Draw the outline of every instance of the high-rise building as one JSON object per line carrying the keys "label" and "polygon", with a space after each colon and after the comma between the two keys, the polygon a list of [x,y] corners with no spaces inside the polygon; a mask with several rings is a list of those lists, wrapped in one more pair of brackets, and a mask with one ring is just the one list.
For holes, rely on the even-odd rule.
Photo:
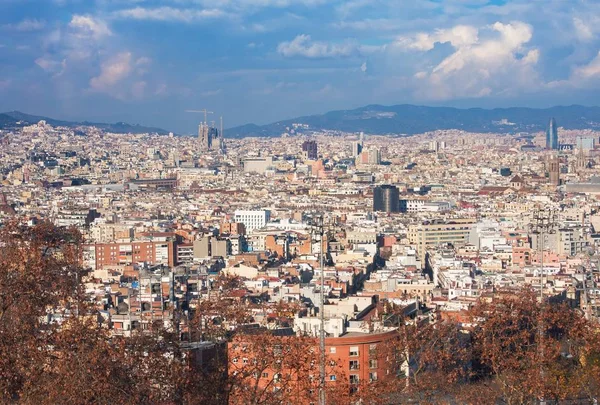
{"label": "high-rise building", "polygon": [[399,190],[396,186],[390,185],[384,185],[375,187],[373,195],[373,211],[391,213],[400,212],[400,205]]}
{"label": "high-rise building", "polygon": [[368,155],[368,164],[373,165],[380,165],[381,163],[381,154],[379,149],[373,148],[369,150]]}
{"label": "high-rise building", "polygon": [[576,148],[582,150],[580,149],[587,150],[591,150],[595,148],[595,138],[594,138],[577,137],[576,142]]}
{"label": "high-rise building", "polygon": [[302,147],[303,154],[306,159],[311,160],[317,160],[318,158],[318,146],[316,141],[312,140],[308,141],[303,142]]}
{"label": "high-rise building", "polygon": [[548,128],[546,132],[546,149],[557,150],[559,149],[558,134],[558,130],[556,122],[554,118],[551,118]]}
{"label": "high-rise building", "polygon": [[352,143],[352,153],[353,157],[357,157],[362,153],[363,147],[362,142],[358,141]]}

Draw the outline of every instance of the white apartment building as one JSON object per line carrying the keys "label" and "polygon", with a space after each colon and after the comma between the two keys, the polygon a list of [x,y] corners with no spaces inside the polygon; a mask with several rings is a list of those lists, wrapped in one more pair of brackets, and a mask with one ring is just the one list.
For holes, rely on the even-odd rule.
{"label": "white apartment building", "polygon": [[271,214],[269,210],[236,210],[234,214],[235,222],[242,223],[245,225],[247,232],[265,227],[270,220],[270,216]]}

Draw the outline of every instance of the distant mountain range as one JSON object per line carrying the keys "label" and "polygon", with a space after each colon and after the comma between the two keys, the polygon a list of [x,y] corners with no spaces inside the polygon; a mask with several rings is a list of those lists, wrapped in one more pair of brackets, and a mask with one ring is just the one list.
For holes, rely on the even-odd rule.
{"label": "distant mountain range", "polygon": [[307,124],[310,131],[329,130],[348,132],[364,132],[369,134],[392,135],[412,135],[436,130],[455,129],[473,132],[491,133],[539,132],[546,129],[551,117],[555,118],[559,127],[570,129],[600,129],[600,107],[589,107],[576,105],[555,107],[544,109],[523,108],[519,107],[511,108],[483,109],[479,108],[463,109],[444,107],[432,107],[409,105],[384,106],[380,105],[370,105],[352,110],[343,110],[285,120],[262,126],[250,124],[228,129],[225,133],[226,137],[247,137],[251,136],[268,137],[279,136],[294,124]]}
{"label": "distant mountain range", "polygon": [[147,127],[136,124],[130,124],[121,122],[110,124],[106,123],[76,122],[63,121],[41,116],[37,116],[24,113],[17,111],[0,113],[0,129],[13,129],[37,123],[42,120],[53,126],[73,127],[88,126],[93,126],[109,132],[120,133],[156,133],[162,135],[168,134],[170,132],[160,128]]}
{"label": "distant mountain range", "polygon": [[[600,130],[600,107],[589,107],[577,105],[539,109],[515,107],[511,108],[483,109],[479,108],[463,109],[444,107],[432,107],[409,105],[384,106],[380,105],[370,105],[352,110],[343,110],[285,120],[261,126],[250,124],[227,129],[225,133],[226,138],[261,137],[276,137],[286,132],[296,124],[304,124],[309,129],[298,129],[302,133],[325,130],[348,132],[364,132],[368,134],[391,135],[412,135],[436,130],[455,129],[471,132],[496,133],[536,132],[546,130],[550,118],[554,117],[559,127],[570,129],[591,129]],[[120,122],[111,124],[107,123],[77,122],[63,121],[41,116],[30,115],[17,111],[0,113],[0,129],[12,129],[34,124],[44,119],[49,125],[71,127],[92,126],[116,133],[154,133],[165,135],[170,131],[158,128]]]}

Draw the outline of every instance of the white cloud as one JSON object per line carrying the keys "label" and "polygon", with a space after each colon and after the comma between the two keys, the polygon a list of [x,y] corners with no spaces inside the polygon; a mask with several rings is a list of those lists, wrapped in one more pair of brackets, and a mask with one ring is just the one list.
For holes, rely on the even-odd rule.
{"label": "white cloud", "polygon": [[66,59],[59,60],[55,60],[47,56],[43,56],[38,58],[33,62],[46,72],[53,73],[55,77],[62,75],[65,71],[67,67],[67,63]]}
{"label": "white cloud", "polygon": [[439,42],[448,42],[454,47],[454,52],[428,69],[418,71],[413,77],[418,80],[418,97],[439,100],[469,97],[482,97],[494,94],[508,94],[541,86],[535,67],[539,61],[540,51],[536,48],[527,48],[527,44],[531,41],[533,34],[532,27],[522,22],[513,22],[509,24],[498,23],[480,29],[470,26],[461,26],[446,30],[437,30],[432,34],[424,33],[399,41],[403,48],[426,52]]}
{"label": "white cloud", "polygon": [[573,24],[577,35],[580,40],[587,41],[593,39],[594,35],[592,28],[586,24],[583,20],[577,17],[573,17]]}
{"label": "white cloud", "polygon": [[104,92],[109,92],[112,88],[114,86],[124,79],[128,77],[132,70],[132,63],[131,65],[132,56],[130,52],[124,52],[116,55],[102,63],[99,76],[93,77],[90,81],[90,88],[97,91]]}
{"label": "white cloud", "polygon": [[131,87],[131,92],[132,96],[136,99],[141,99],[144,97],[147,84],[145,81],[138,81],[134,83],[133,83]]}
{"label": "white cloud", "polygon": [[164,6],[166,7],[150,8],[136,7],[136,8],[120,10],[114,13],[115,16],[119,18],[141,20],[166,21],[176,21],[190,23],[190,22],[221,18],[226,16],[226,13],[219,9],[203,9],[199,10],[195,9],[181,9]]}
{"label": "white cloud", "polygon": [[68,27],[73,28],[73,33],[78,36],[90,38],[98,40],[113,34],[105,22],[88,15],[73,15]]}
{"label": "white cloud", "polygon": [[38,31],[46,27],[46,23],[44,20],[32,19],[25,19],[16,24],[8,24],[3,26],[4,28],[16,31],[23,32]]}
{"label": "white cloud", "polygon": [[[301,6],[312,7],[325,4],[333,0],[195,0],[191,2],[199,3],[207,7],[213,7],[218,6],[223,8],[240,9],[276,8],[284,8],[301,5]],[[180,2],[186,2],[180,0]]]}
{"label": "white cloud", "polygon": [[151,63],[152,61],[150,58],[146,57],[141,57],[137,59],[135,63],[137,67],[138,66],[147,65]]}
{"label": "white cloud", "polygon": [[[89,80],[89,90],[99,93],[104,93],[119,100],[138,100],[146,97],[148,86],[148,82],[142,78],[147,72],[139,67],[152,63],[150,59],[146,57],[135,58],[131,52],[120,52],[107,59],[101,64],[100,73]],[[163,88],[159,87],[158,90],[151,90],[150,93],[155,95],[166,92],[166,84]]]}
{"label": "white cloud", "polygon": [[346,29],[358,31],[375,31],[379,32],[388,31],[397,31],[403,26],[403,21],[399,20],[395,20],[383,18],[377,19],[369,19],[346,21],[342,21],[334,23],[333,27],[340,29]]}
{"label": "white cloud", "polygon": [[436,43],[450,43],[454,48],[462,47],[474,44],[478,41],[478,29],[474,27],[465,25],[458,25],[450,29],[440,29],[431,34],[427,33],[419,33],[411,37],[399,37],[394,44],[403,48],[422,51],[427,51],[433,49]]}
{"label": "white cloud", "polygon": [[587,64],[583,66],[575,68],[574,75],[576,78],[585,79],[600,77],[600,51],[597,56],[593,60]]}
{"label": "white cloud", "polygon": [[216,96],[222,93],[222,89],[217,89],[215,90],[207,90],[200,93],[201,96],[204,97],[211,97]]}
{"label": "white cloud", "polygon": [[343,43],[333,44],[311,40],[311,36],[306,34],[302,34],[295,37],[292,41],[288,41],[280,43],[277,48],[278,53],[286,57],[302,57],[314,59],[321,58],[325,58],[346,57],[363,53],[372,53],[384,49],[384,47],[374,46],[364,46],[360,45],[354,41],[347,41]]}
{"label": "white cloud", "polygon": [[568,78],[561,80],[557,80],[547,83],[547,87],[550,89],[560,89],[564,90],[581,89],[588,89],[596,87],[600,82],[600,52],[598,52],[592,60],[585,64],[573,67],[570,75]]}

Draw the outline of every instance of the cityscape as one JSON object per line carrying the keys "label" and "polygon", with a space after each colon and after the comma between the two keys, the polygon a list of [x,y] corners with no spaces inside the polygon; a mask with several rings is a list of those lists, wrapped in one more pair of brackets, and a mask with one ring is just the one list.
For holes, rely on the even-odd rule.
{"label": "cityscape", "polygon": [[[598,71],[598,58],[573,70],[568,80],[547,81],[541,93],[526,84],[541,77],[530,69],[541,57],[531,25],[512,19],[475,29],[466,24],[398,37],[388,45],[360,37],[328,45],[303,34],[279,43],[267,57],[302,57],[316,62],[314,67],[256,69],[263,74],[330,74],[371,74],[371,61],[340,73],[337,67],[316,66],[325,59],[358,60],[395,47],[407,52],[450,52],[431,72],[423,60],[411,78],[423,94],[447,95],[394,106],[337,104],[327,97],[354,98],[340,83],[317,94],[311,110],[298,99],[298,109],[276,93],[289,88],[310,102],[312,83],[278,84],[268,94],[273,105],[258,101],[264,94],[251,89],[230,94],[234,108],[223,102],[221,90],[207,91],[194,105],[166,101],[151,114],[152,63],[143,56],[100,62],[101,75],[87,79],[84,93],[63,104],[72,87],[59,85],[54,106],[35,99],[38,87],[11,94],[14,82],[1,76],[14,70],[2,53],[19,35],[52,27],[50,18],[0,22],[9,39],[0,44],[0,107],[14,103],[0,118],[0,404],[124,404],[191,405],[598,404],[600,394],[600,111],[594,106],[547,107],[562,90],[584,103]],[[96,43],[111,37],[129,38],[116,28],[123,19],[164,24],[170,34],[211,18],[236,20],[236,30],[280,34],[250,23],[266,8],[278,12],[281,23],[307,19],[293,12],[320,9],[327,1],[193,2],[182,1],[154,8],[142,0],[127,9],[112,9],[117,2],[98,2],[98,14],[72,14],[66,29],[44,43],[46,54],[34,62],[56,80],[64,80],[76,60],[101,60],[107,52]],[[443,2],[442,15],[472,17],[483,3],[497,19],[513,10],[496,1]],[[336,30],[350,24],[348,15],[372,7],[358,2],[335,2]],[[573,19],[580,41],[590,44],[599,33],[581,14]],[[396,24],[380,15],[367,14],[360,31]],[[66,43],[71,47],[62,61],[49,61],[53,46]],[[57,1],[41,11],[47,15],[81,5]],[[100,93],[116,100],[114,105],[99,102],[97,112],[86,105]],[[259,125],[248,124],[237,99],[244,99]],[[244,88],[242,66],[225,76]],[[366,79],[383,101],[392,95],[378,92],[375,72]],[[524,99],[532,108],[494,108]],[[247,51],[269,46],[266,40],[245,45]],[[502,99],[516,88],[524,89],[516,98]],[[165,62],[165,69],[176,70],[180,60]],[[514,0],[514,13],[521,14],[522,1]],[[518,85],[498,84],[507,76]],[[502,39],[488,39],[490,29]],[[408,83],[395,89],[407,93]]]}

